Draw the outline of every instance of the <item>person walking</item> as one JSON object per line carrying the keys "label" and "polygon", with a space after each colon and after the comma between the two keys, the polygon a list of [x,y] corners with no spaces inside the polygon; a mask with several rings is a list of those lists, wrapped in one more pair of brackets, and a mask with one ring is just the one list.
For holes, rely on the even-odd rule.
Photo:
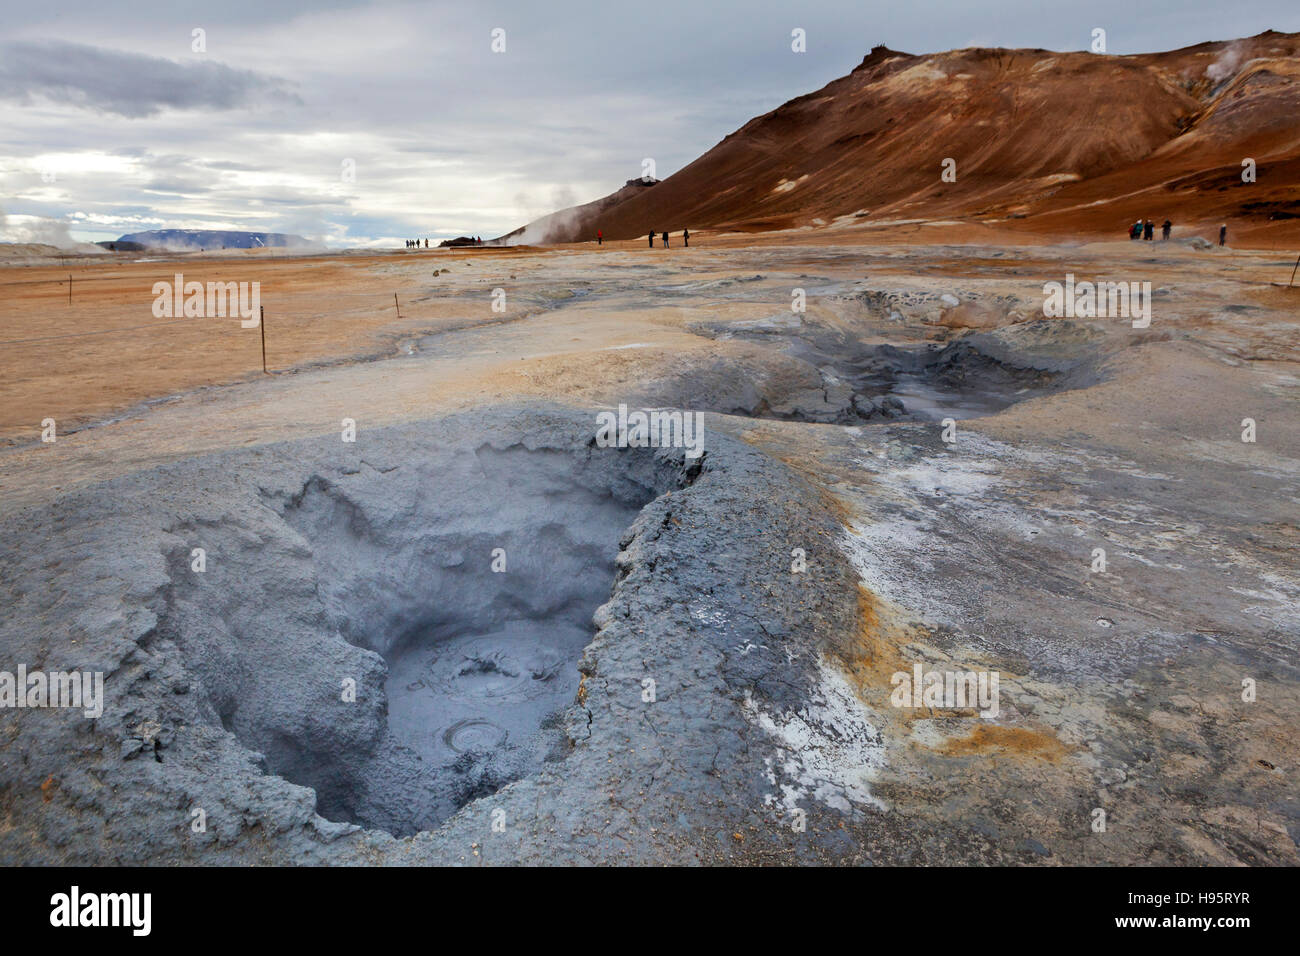
{"label": "person walking", "polygon": [[662,240],[664,249],[669,247],[669,234],[666,230],[662,234]]}
{"label": "person walking", "polygon": [[1169,240],[1171,234],[1172,224],[1170,220],[1166,219],[1162,225],[1162,240],[1166,241]]}
{"label": "person walking", "polygon": [[1154,223],[1149,219],[1145,221],[1144,228],[1143,239],[1146,241],[1151,241],[1154,236]]}
{"label": "person walking", "polygon": [[689,247],[689,229],[684,228],[683,233],[684,246]]}
{"label": "person walking", "polygon": [[649,246],[652,250],[654,247],[655,232],[651,231],[648,237]]}
{"label": "person walking", "polygon": [[1219,246],[1222,247],[1226,244],[1226,224],[1221,224],[1219,232]]}
{"label": "person walking", "polygon": [[598,245],[603,245],[603,231],[598,229],[597,234]]}

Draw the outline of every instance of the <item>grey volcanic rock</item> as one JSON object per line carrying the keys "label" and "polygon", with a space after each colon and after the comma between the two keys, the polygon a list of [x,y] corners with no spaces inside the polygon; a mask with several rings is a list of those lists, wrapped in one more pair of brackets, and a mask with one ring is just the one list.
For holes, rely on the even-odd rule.
{"label": "grey volcanic rock", "polygon": [[[0,781],[8,827],[0,835],[0,859],[7,863],[349,862],[690,860],[698,855],[760,853],[764,840],[744,845],[731,835],[745,822],[783,844],[794,836],[770,811],[772,744],[751,711],[796,712],[811,700],[827,635],[851,630],[853,575],[830,541],[835,524],[800,478],[721,433],[708,431],[705,456],[693,463],[678,450],[597,448],[592,416],[548,409],[483,413],[360,433],[355,444],[320,438],[186,460],[68,494],[52,507],[9,516],[3,538],[0,636],[9,660],[43,668],[104,671],[106,704],[98,721],[69,710],[6,710]],[[430,675],[430,648],[487,635],[499,653],[456,653],[449,671],[490,692],[555,680],[559,695],[526,698],[458,718],[512,724],[506,737],[478,723],[433,741],[401,730],[390,670]],[[407,718],[426,717],[435,732],[458,714],[446,695],[407,701]],[[791,541],[805,547],[819,585],[789,571]],[[500,636],[510,630],[546,652],[543,666]],[[492,548],[505,548],[507,571],[491,571]],[[205,550],[206,571],[192,571],[194,548]]]}

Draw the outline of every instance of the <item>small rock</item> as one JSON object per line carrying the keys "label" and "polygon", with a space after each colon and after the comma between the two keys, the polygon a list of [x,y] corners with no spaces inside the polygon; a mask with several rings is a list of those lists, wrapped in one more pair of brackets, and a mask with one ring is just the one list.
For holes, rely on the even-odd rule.
{"label": "small rock", "polygon": [[1031,838],[1027,838],[1021,842],[1021,846],[1037,855],[1046,857],[1051,855],[1049,850],[1037,841]]}
{"label": "small rock", "polygon": [[905,413],[906,409],[904,403],[896,397],[891,395],[887,395],[880,399],[880,407],[883,413],[888,417],[894,417]]}
{"label": "small rock", "polygon": [[131,760],[138,756],[143,750],[145,745],[143,740],[139,738],[128,738],[122,741],[120,754],[123,760]]}

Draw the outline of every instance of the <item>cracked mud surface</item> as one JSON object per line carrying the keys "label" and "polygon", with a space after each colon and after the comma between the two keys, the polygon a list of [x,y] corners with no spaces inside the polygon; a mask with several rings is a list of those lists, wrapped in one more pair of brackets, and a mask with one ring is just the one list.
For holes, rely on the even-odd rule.
{"label": "cracked mud surface", "polygon": [[[1269,253],[1213,258],[1170,249],[1145,265],[1157,290],[1153,324],[1035,318],[1043,280],[1129,269],[1122,247],[877,250],[764,246],[637,262],[629,254],[541,253],[514,260],[519,314],[471,320],[497,278],[461,279],[424,294],[465,320],[388,332],[391,347],[249,383],[215,384],[115,410],[44,447],[12,432],[0,472],[0,638],[11,659],[42,667],[103,670],[108,702],[97,722],[63,711],[0,711],[0,858],[7,862],[599,863],[662,862],[1295,864],[1300,827],[1295,729],[1300,720],[1296,300],[1268,286]],[[707,410],[705,454],[594,447],[595,410],[622,403]],[[1000,713],[892,706],[890,676],[915,667],[1000,673]],[[359,422],[357,443],[338,441],[342,416]],[[808,312],[790,313],[791,287],[806,289]],[[208,571],[190,571],[191,548],[207,549]],[[1242,418],[1258,421],[1258,442],[1240,441]],[[207,833],[190,830],[192,807],[205,808]],[[942,441],[940,419],[957,419],[956,441]],[[794,548],[806,552],[806,572],[790,572]],[[356,701],[339,699],[343,680],[356,681]],[[508,569],[490,570],[499,545]]]}

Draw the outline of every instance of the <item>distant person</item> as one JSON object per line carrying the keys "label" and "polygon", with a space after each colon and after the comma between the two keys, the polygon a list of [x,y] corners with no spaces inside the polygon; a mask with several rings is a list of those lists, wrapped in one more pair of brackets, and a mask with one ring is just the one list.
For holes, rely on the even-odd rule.
{"label": "distant person", "polygon": [[683,233],[684,246],[689,247],[689,230],[684,228]]}
{"label": "distant person", "polygon": [[1226,224],[1221,224],[1219,232],[1219,246],[1222,247],[1226,244]]}
{"label": "distant person", "polygon": [[1136,240],[1140,238],[1142,225],[1140,220],[1139,220],[1130,226],[1129,231],[1130,240]]}
{"label": "distant person", "polygon": [[597,234],[598,245],[603,245],[603,231],[598,229]]}
{"label": "distant person", "polygon": [[1162,240],[1168,241],[1171,234],[1172,224],[1170,220],[1166,219],[1162,225]]}
{"label": "distant person", "polygon": [[1154,236],[1154,223],[1149,219],[1145,221],[1143,238],[1146,242],[1152,240]]}
{"label": "distant person", "polygon": [[427,249],[429,248],[429,239],[426,237],[424,240],[424,248]]}
{"label": "distant person", "polygon": [[669,234],[666,230],[662,234],[662,240],[664,249],[669,247]]}
{"label": "distant person", "polygon": [[649,246],[652,250],[654,247],[655,232],[650,232],[648,238]]}

